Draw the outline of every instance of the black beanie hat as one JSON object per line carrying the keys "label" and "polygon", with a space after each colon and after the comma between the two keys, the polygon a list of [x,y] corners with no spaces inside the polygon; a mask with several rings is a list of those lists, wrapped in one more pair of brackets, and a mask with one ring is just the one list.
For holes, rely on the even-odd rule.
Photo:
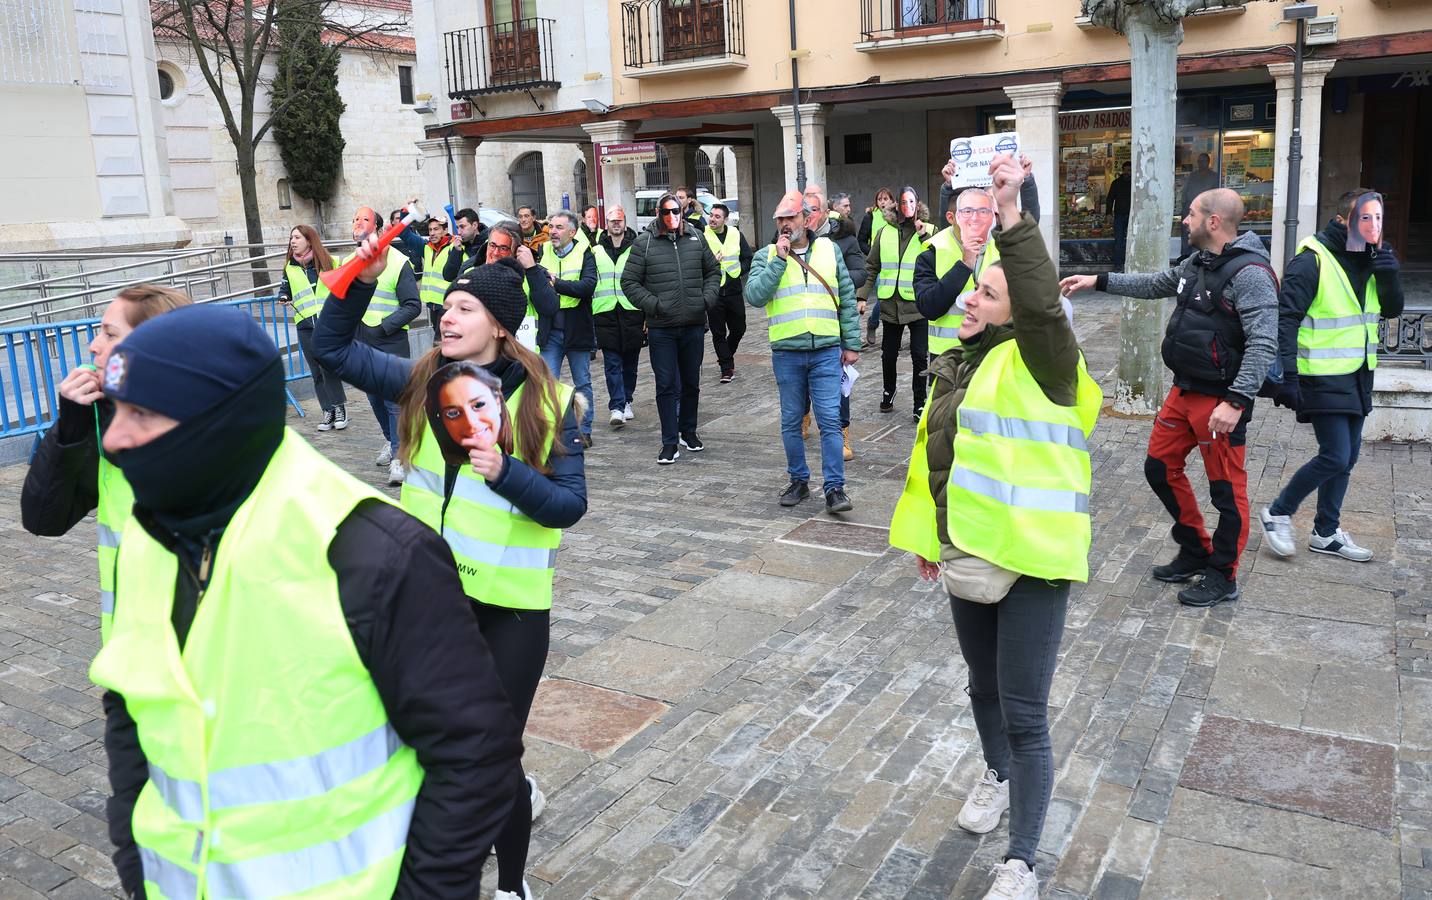
{"label": "black beanie hat", "polygon": [[233,307],[199,305],[182,307],[142,323],[112,351],[103,374],[103,388],[109,399],[132,403],[182,422],[221,404],[277,361],[279,354],[276,345],[249,314]]}
{"label": "black beanie hat", "polygon": [[477,266],[464,272],[449,285],[445,295],[458,291],[469,293],[477,297],[508,334],[515,335],[520,327],[527,310],[528,298],[524,290],[526,272],[515,259],[503,258],[491,263]]}

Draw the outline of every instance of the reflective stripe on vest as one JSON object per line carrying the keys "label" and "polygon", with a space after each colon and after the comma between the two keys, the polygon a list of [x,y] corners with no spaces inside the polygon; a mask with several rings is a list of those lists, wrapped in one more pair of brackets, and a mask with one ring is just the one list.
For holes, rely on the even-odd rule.
{"label": "reflective stripe on vest", "polygon": [[1304,239],[1299,246],[1299,252],[1312,252],[1320,270],[1317,291],[1298,329],[1297,346],[1297,370],[1300,375],[1321,376],[1350,374],[1359,370],[1365,364],[1370,371],[1377,367],[1378,335],[1377,330],[1380,317],[1380,302],[1375,278],[1369,276],[1365,288],[1364,303],[1360,304],[1346,273],[1333,254],[1315,236]]}
{"label": "reflective stripe on vest", "polygon": [[425,244],[423,255],[424,263],[420,286],[420,297],[423,303],[441,306],[449,283],[443,277],[443,270],[453,249],[457,245],[457,241],[451,241],[434,256],[432,244]]}
{"label": "reflective stripe on vest", "polygon": [[[459,467],[450,498],[444,496],[447,466],[430,428],[424,430],[400,495],[403,508],[441,534],[451,549],[467,596],[484,604],[522,609],[550,609],[556,557],[562,530],[540,526],[491,489],[483,477],[466,465]],[[541,449],[539,462],[547,457],[574,389],[560,382],[557,386],[557,410],[545,409],[551,440]],[[510,418],[516,418],[525,384],[505,400]],[[531,461],[520,446],[513,455],[520,460]]]}
{"label": "reflective stripe on vest", "polygon": [[913,275],[917,258],[929,245],[918,230],[905,246],[902,255],[898,246],[899,229],[893,225],[883,229],[878,243],[880,270],[877,276],[876,289],[878,299],[887,299],[898,293],[901,299],[914,301]]}
{"label": "reflective stripe on vest", "polygon": [[[590,248],[585,242],[574,242],[569,245],[566,256],[558,256],[555,248],[550,242],[544,246],[540,262],[547,271],[561,281],[580,281],[584,260]],[[559,294],[560,308],[575,308],[581,303],[579,298]]]}
{"label": "reflective stripe on vest", "polygon": [[[840,327],[837,303],[818,279],[808,276],[795,258],[788,258],[781,278],[770,302],[765,306],[769,339],[773,343],[806,334],[823,337],[840,337]],[[834,243],[826,238],[817,238],[809,247],[807,265],[834,288],[837,281],[837,252]],[[772,245],[766,248],[768,266],[776,257],[776,248]]]}
{"label": "reflective stripe on vest", "polygon": [[628,310],[636,310],[635,306],[627,299],[621,287],[621,279],[632,244],[627,244],[620,249],[617,260],[613,262],[604,245],[594,248],[593,252],[598,274],[597,286],[593,296],[592,306],[594,315],[608,312],[619,306]]}
{"label": "reflective stripe on vest", "polygon": [[[377,326],[388,316],[397,311],[400,305],[397,293],[397,287],[402,268],[409,261],[402,252],[390,246],[387,251],[387,262],[375,285],[375,291],[367,309],[361,320],[364,325]],[[355,255],[350,253],[343,261],[345,263]],[[403,329],[407,331],[409,326],[404,324]]]}
{"label": "reflective stripe on vest", "polygon": [[717,235],[712,227],[704,228],[704,237],[713,254],[721,254],[719,265],[721,270],[720,284],[724,286],[729,279],[739,278],[741,273],[740,252],[740,235],[737,229],[728,225],[724,238]]}
{"label": "reflective stripe on vest", "polygon": [[413,808],[424,774],[413,750],[400,742],[350,634],[326,552],[339,526],[360,502],[387,500],[327,461],[288,429],[252,495],[235,512],[213,561],[212,574],[182,651],[169,624],[179,561],[131,518],[122,537],[113,630],[90,668],[93,681],[127,698],[151,772],[134,806],[132,823],[149,897],[390,896],[397,882]]}
{"label": "reflective stripe on vest", "polygon": [[[134,502],[133,492],[122,472],[100,454],[97,479],[98,499],[96,511],[97,529],[97,559],[100,595],[100,627],[102,644],[107,638],[111,627],[115,604],[115,575],[118,552],[121,546],[124,527],[131,515]],[[98,410],[96,406],[96,429],[98,437]]]}
{"label": "reflective stripe on vest", "polygon": [[285,265],[285,276],[289,287],[290,299],[296,323],[318,314],[330,293],[320,279],[316,284],[310,284],[306,271],[296,263],[291,262]]}

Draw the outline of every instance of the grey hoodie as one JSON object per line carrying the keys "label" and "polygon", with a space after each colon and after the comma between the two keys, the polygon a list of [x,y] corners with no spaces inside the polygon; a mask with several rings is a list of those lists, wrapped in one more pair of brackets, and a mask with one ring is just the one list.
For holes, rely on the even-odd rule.
{"label": "grey hoodie", "polygon": [[[1237,310],[1246,340],[1240,369],[1229,391],[1238,395],[1250,406],[1278,352],[1278,285],[1270,272],[1260,266],[1250,265],[1239,271],[1224,289],[1224,296]],[[1201,253],[1209,259],[1218,255],[1198,250],[1184,259],[1174,268],[1156,274],[1130,274],[1110,273],[1098,276],[1097,289],[1124,296],[1149,299],[1176,296],[1181,280],[1197,278],[1193,261]],[[1252,231],[1244,231],[1230,246],[1252,251],[1267,264],[1269,256],[1260,238]]]}

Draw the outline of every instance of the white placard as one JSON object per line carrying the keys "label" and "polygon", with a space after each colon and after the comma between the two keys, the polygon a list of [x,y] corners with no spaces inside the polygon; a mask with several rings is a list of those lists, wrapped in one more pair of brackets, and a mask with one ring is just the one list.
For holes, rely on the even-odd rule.
{"label": "white placard", "polygon": [[1017,158],[1020,150],[1020,143],[1017,131],[952,139],[950,143],[950,156],[955,164],[955,172],[951,181],[952,187],[987,187],[993,185],[988,169],[993,157],[998,154],[1009,154]]}
{"label": "white placard", "polygon": [[842,368],[841,392],[843,397],[848,398],[850,397],[855,383],[861,375],[854,365],[846,364]]}
{"label": "white placard", "polygon": [[537,321],[535,316],[527,315],[523,320],[517,331],[516,336],[519,343],[535,353],[540,352],[537,343]]}

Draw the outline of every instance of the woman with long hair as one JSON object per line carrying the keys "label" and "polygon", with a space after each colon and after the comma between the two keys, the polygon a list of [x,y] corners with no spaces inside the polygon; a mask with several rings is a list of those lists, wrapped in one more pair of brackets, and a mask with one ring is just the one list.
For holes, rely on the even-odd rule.
{"label": "woman with long hair", "polygon": [[318,276],[323,272],[336,268],[337,264],[325,248],[319,235],[311,226],[300,224],[291,229],[288,252],[284,266],[284,278],[279,287],[279,300],[292,307],[299,343],[312,377],[316,396],[325,417],[317,426],[317,431],[343,430],[347,428],[346,397],[342,382],[336,374],[322,367],[313,353],[313,333],[318,314],[329,292]]}
{"label": "woman with long hair", "polygon": [[[414,361],[355,342],[355,335],[385,261],[373,235],[357,251],[370,262],[341,301],[326,302],[313,340],[319,360],[352,385],[400,403],[401,459],[410,473],[401,490],[402,507],[440,532],[448,543],[520,728],[524,727],[547,657],[555,559],[562,530],[577,523],[587,507],[583,452],[572,388],[557,383],[541,359],[514,338],[527,310],[523,268],[513,259],[504,259],[463,272],[446,290],[438,346]],[[508,440],[472,443],[463,465],[446,462],[438,436],[449,437],[429,415],[428,396],[435,374],[456,361],[474,364],[496,378],[506,412]],[[522,900],[530,895],[523,880],[532,820],[544,801],[530,776],[496,845],[499,900]]]}
{"label": "woman with long hair", "polygon": [[22,523],[29,532],[42,536],[61,536],[92,511],[96,511],[100,584],[101,635],[106,637],[113,609],[114,569],[120,538],[134,501],[132,491],[120,470],[105,459],[100,449],[100,437],[114,416],[114,404],[105,398],[101,387],[111,350],[142,323],[158,315],[193,303],[187,295],[171,288],[144,284],[122,289],[105,309],[88,348],[93,363],[76,367],[58,384],[59,408],[57,419],[41,441],[25,479],[22,494]]}
{"label": "woman with long hair", "polygon": [[879,305],[879,317],[884,326],[881,347],[883,390],[880,412],[892,413],[897,377],[897,364],[904,331],[908,327],[910,334],[909,353],[912,365],[913,418],[918,421],[926,399],[926,368],[928,356],[928,322],[919,311],[915,298],[913,278],[916,259],[928,246],[935,229],[926,220],[929,214],[914,187],[908,185],[900,190],[896,215],[873,241],[866,262],[866,280],[862,290],[866,297],[875,296]]}

